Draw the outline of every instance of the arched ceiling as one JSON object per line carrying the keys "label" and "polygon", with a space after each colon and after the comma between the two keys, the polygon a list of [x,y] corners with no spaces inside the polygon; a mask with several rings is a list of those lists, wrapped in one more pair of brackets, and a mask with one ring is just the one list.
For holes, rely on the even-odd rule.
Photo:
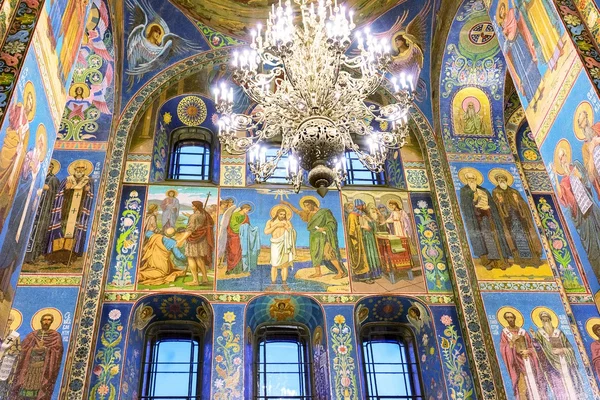
{"label": "arched ceiling", "polygon": [[[238,38],[245,38],[258,22],[266,20],[272,5],[278,5],[281,0],[169,0],[189,17],[211,28],[224,34]],[[376,18],[397,5],[412,2],[421,4],[422,0],[347,0],[342,3],[354,10],[355,23],[359,26]]]}

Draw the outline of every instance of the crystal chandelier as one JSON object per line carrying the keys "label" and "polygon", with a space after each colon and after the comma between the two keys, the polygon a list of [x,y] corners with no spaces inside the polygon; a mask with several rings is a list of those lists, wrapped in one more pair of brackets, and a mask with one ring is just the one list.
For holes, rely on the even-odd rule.
{"label": "crystal chandelier", "polygon": [[[378,40],[366,29],[355,33],[356,47],[347,52],[352,43],[353,11],[348,11],[335,0],[321,0],[309,4],[309,0],[293,0],[299,5],[301,24],[294,26],[294,13],[290,0],[286,0],[284,4],[280,1],[278,6],[273,5],[264,30],[260,23],[252,34],[251,48],[239,53],[233,53],[233,79],[256,105],[249,114],[233,114],[233,90],[222,82],[214,88],[216,107],[219,114],[219,137],[226,151],[232,154],[248,153],[250,169],[258,182],[264,182],[273,174],[281,157],[288,155],[287,176],[297,192],[301,187],[304,171],[308,171],[308,181],[323,197],[333,182],[339,187],[346,177],[346,163],[344,157],[346,149],[354,151],[361,162],[372,172],[382,172],[389,150],[403,146],[408,133],[408,112],[414,97],[413,77],[402,74],[396,77],[390,76],[388,68],[391,62],[389,39]],[[364,102],[389,78],[397,103],[380,106]],[[275,157],[267,157],[265,143],[282,140]],[[392,128],[388,131],[377,131],[372,127],[373,122],[387,121]]]}

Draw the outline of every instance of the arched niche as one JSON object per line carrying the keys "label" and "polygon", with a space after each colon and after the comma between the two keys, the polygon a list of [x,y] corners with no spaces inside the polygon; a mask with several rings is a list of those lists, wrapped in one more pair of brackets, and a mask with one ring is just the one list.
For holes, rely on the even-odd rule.
{"label": "arched niche", "polygon": [[203,334],[202,347],[202,356],[203,364],[201,380],[202,394],[202,399],[209,399],[211,383],[211,369],[214,314],[211,304],[203,297],[191,294],[154,294],[140,298],[132,308],[128,325],[127,340],[127,346],[124,357],[124,365],[123,378],[120,388],[120,400],[134,400],[143,395],[140,391],[142,375],[142,367],[147,331],[157,324],[166,323],[175,323],[188,324],[201,330]]}
{"label": "arched niche", "polygon": [[259,327],[270,325],[299,325],[307,329],[310,335],[311,350],[313,358],[312,362],[314,379],[313,384],[313,398],[318,400],[331,398],[331,389],[329,379],[327,332],[325,324],[325,314],[323,309],[317,301],[311,297],[298,295],[273,294],[255,297],[247,305],[245,315],[245,358],[246,362],[245,371],[245,398],[249,398],[253,395],[254,379],[254,346],[255,342],[254,335]]}
{"label": "arched niche", "polygon": [[[356,303],[354,310],[354,316],[358,346],[357,353],[360,366],[364,364],[361,348],[361,333],[364,327],[373,324],[398,324],[411,330],[414,337],[416,350],[416,358],[419,363],[420,376],[423,390],[423,398],[435,398],[435,393],[432,388],[434,384],[443,386],[442,392],[446,392],[445,383],[439,381],[439,372],[443,370],[439,346],[437,345],[433,314],[426,304],[415,298],[404,296],[370,296],[362,299]],[[361,385],[364,389],[366,383],[364,373],[360,374]],[[433,351],[436,357],[431,357]]]}

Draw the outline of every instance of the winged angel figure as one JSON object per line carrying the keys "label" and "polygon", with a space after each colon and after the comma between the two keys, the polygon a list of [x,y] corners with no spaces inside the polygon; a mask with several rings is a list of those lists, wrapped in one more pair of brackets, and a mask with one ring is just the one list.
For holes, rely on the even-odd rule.
{"label": "winged angel figure", "polygon": [[128,89],[135,83],[139,82],[146,73],[164,68],[169,60],[173,57],[194,50],[202,50],[193,42],[183,38],[171,32],[165,20],[155,12],[147,0],[126,0],[126,4],[130,14],[129,21],[131,32],[128,37],[127,46],[127,55],[128,67],[126,71],[128,78]]}
{"label": "winged angel figure", "polygon": [[424,81],[419,78],[424,62],[423,44],[425,43],[427,32],[427,15],[432,8],[432,0],[428,0],[419,13],[406,25],[407,20],[409,16],[409,11],[405,10],[396,20],[394,24],[388,31],[380,33],[372,33],[375,38],[390,38],[393,51],[392,62],[389,68],[390,72],[396,76],[403,71],[408,76],[412,76],[414,86],[419,94],[418,98],[426,94],[426,86]]}

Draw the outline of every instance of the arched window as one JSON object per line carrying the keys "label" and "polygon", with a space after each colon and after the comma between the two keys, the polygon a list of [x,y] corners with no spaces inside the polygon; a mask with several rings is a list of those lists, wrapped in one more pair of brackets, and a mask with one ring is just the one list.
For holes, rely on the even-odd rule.
{"label": "arched window", "polygon": [[361,346],[365,380],[366,400],[401,399],[423,400],[423,395],[415,346],[415,340],[411,331],[400,324],[367,324],[361,330]]}
{"label": "arched window", "polygon": [[370,186],[375,185],[385,185],[386,183],[384,172],[379,173],[375,173],[366,168],[359,158],[356,152],[348,150],[345,155],[346,161],[347,176],[346,183],[348,185],[366,185]]}
{"label": "arched window", "polygon": [[255,399],[285,399],[304,400],[313,398],[312,381],[312,353],[310,347],[310,335],[306,327],[294,325],[263,325],[257,329],[255,336],[254,359],[254,365]]}
{"label": "arched window", "polygon": [[140,399],[153,400],[190,400],[200,398],[202,393],[201,386],[202,377],[201,373],[203,346],[202,339],[203,329],[196,323],[156,323],[148,328],[146,332],[142,369],[141,395]]}
{"label": "arched window", "polygon": [[171,149],[168,178],[170,179],[183,180],[210,181],[212,176],[212,162],[213,158],[212,133],[204,128],[192,127],[184,127],[173,132],[171,140]]}

